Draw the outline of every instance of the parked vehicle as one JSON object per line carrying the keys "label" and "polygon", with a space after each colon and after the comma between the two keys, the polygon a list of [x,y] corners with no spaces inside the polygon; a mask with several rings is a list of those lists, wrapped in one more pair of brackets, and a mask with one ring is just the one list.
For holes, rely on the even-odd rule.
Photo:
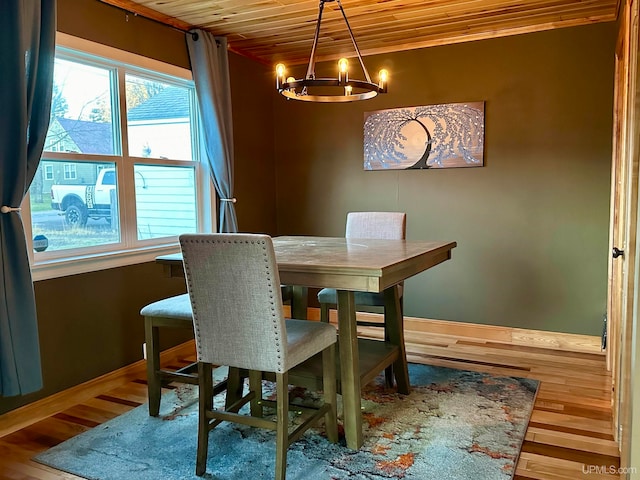
{"label": "parked vehicle", "polygon": [[95,186],[83,184],[75,185],[56,184],[51,186],[51,203],[52,209],[64,212],[66,223],[70,226],[77,227],[86,225],[88,218],[96,219],[105,218],[110,224],[112,212],[111,197],[116,188],[116,171],[112,168],[100,170]]}

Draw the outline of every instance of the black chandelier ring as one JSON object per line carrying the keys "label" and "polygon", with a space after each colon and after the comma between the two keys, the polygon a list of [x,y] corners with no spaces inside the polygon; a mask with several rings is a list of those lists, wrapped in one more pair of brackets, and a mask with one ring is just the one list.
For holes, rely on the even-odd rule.
{"label": "black chandelier ring", "polygon": [[[380,70],[378,83],[372,82],[361,55],[340,0],[320,0],[317,22],[310,57],[305,78],[297,79],[285,75],[286,69],[284,64],[280,63],[276,66],[276,89],[288,99],[326,103],[349,102],[373,98],[379,94],[387,92],[388,72],[384,69]],[[336,1],[345,23],[361,68],[364,74],[365,80],[356,80],[349,78],[348,61],[345,57],[338,60],[338,78],[315,78],[315,58],[323,12],[324,3]],[[329,91],[335,92],[336,88],[341,88],[339,93],[329,94]],[[316,88],[321,90],[317,93],[309,91]]]}

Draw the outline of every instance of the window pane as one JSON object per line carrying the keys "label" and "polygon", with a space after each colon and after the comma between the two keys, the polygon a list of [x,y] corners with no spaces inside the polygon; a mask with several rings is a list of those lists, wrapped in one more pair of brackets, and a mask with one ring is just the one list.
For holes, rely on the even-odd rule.
{"label": "window pane", "polygon": [[67,163],[65,164],[64,165],[64,180],[76,180],[77,178],[77,172],[75,166],[75,164],[71,164]]}
{"label": "window pane", "polygon": [[126,75],[126,89],[129,155],[134,157],[157,158],[180,160],[193,160],[191,133],[192,129],[191,122],[192,117],[191,94],[189,88],[166,84],[156,81],[130,75]]}
{"label": "window pane", "polygon": [[[45,251],[51,251],[74,248],[88,247],[119,242],[120,238],[118,227],[119,222],[115,163],[61,162],[42,159],[30,189],[31,215],[35,251],[43,246],[43,236],[48,244]],[[69,177],[71,172],[75,175],[73,179]]]}
{"label": "window pane", "polygon": [[193,167],[184,167],[135,165],[135,184],[138,240],[179,235],[183,233],[193,233],[197,231],[195,172]]}
{"label": "window pane", "polygon": [[91,66],[72,61],[56,58],[55,63],[50,125],[45,142],[45,151],[112,155],[116,153],[114,138],[114,123],[112,117],[111,71],[107,69]]}

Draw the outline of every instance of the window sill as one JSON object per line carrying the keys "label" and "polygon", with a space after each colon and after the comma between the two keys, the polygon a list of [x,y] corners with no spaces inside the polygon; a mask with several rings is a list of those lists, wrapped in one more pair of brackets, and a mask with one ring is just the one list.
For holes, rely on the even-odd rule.
{"label": "window sill", "polygon": [[177,243],[141,248],[133,250],[114,251],[78,257],[43,261],[31,266],[32,277],[33,281],[38,281],[79,274],[92,272],[125,266],[154,261],[157,256],[171,253],[175,253],[179,251],[179,247]]}

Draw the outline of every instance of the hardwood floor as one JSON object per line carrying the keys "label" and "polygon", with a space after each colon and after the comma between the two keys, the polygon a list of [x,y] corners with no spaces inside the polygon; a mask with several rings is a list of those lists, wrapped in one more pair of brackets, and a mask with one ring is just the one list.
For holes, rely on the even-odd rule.
{"label": "hardwood floor", "polygon": [[[610,376],[606,369],[604,355],[520,346],[457,336],[433,334],[428,335],[407,333],[407,346],[410,361],[497,374],[538,379],[541,383],[514,479],[518,480],[535,479],[541,480],[580,479],[598,480],[619,478],[616,472],[619,467],[618,449],[612,433],[612,419],[610,403]],[[107,382],[103,392],[92,384],[92,396],[86,400],[76,401],[52,415],[0,438],[0,479],[31,480],[78,479],[79,477],[51,469],[30,460],[33,455],[142,404],[146,401],[146,382],[143,362],[134,374],[123,377],[121,384],[114,387],[114,381]],[[187,344],[177,350],[177,356],[166,363],[179,368],[193,360],[192,345]],[[363,329],[365,333],[375,337],[374,329]]]}

